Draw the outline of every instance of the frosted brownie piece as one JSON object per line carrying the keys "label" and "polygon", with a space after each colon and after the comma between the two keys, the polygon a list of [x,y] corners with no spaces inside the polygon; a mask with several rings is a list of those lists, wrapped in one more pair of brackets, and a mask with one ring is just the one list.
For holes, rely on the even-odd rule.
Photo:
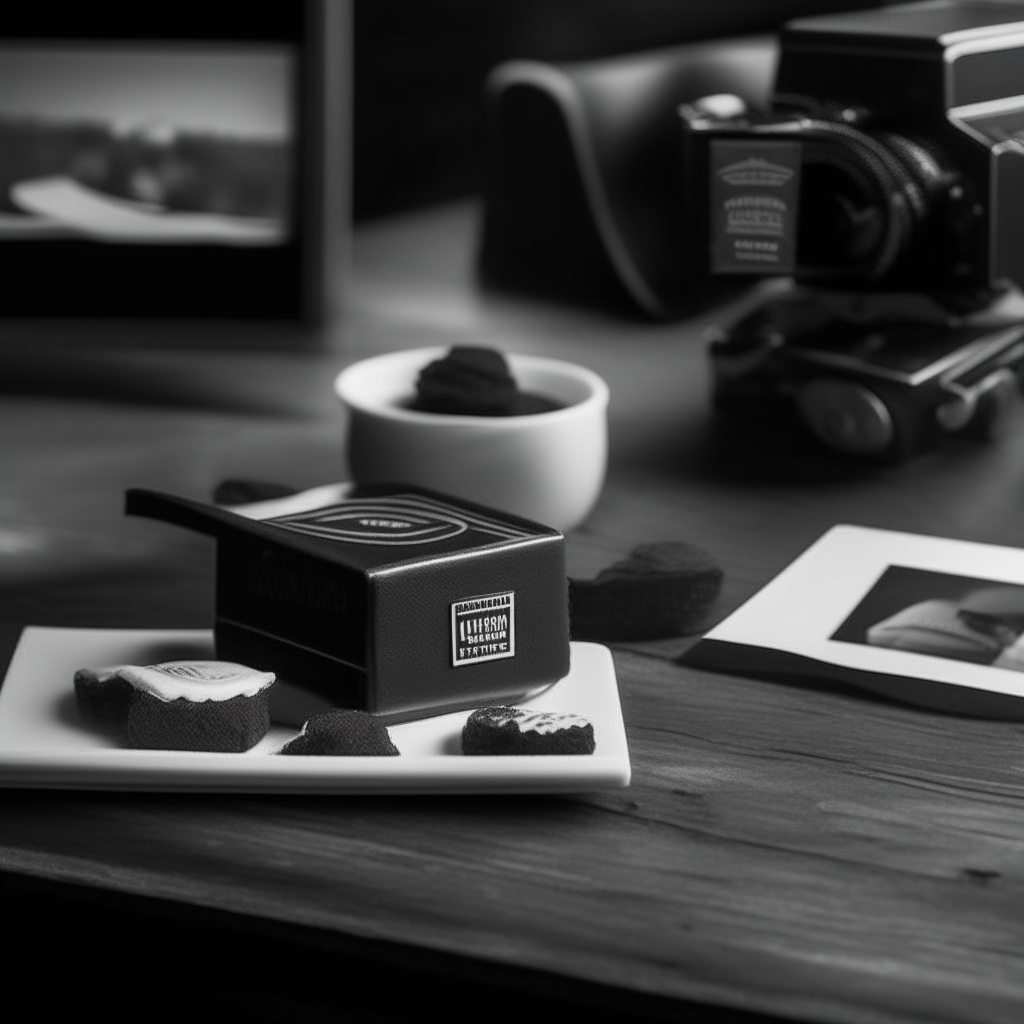
{"label": "frosted brownie piece", "polygon": [[124,665],[102,670],[79,669],[75,674],[75,693],[83,717],[123,725],[128,746],[138,748],[233,752],[247,751],[265,736],[269,728],[268,695],[275,678],[273,673],[262,672],[232,662],[191,660],[167,662],[150,666]]}
{"label": "frosted brownie piece", "polygon": [[143,748],[237,752],[248,750],[265,736],[269,728],[268,696],[276,676],[234,663],[217,661],[178,661],[148,667],[124,666],[117,673],[135,687],[136,692],[129,710],[126,735],[129,746]]}

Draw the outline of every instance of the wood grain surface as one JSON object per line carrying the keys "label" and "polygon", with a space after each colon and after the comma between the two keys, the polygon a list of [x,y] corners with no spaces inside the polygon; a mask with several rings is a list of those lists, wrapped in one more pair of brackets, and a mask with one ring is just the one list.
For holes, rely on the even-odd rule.
{"label": "wood grain surface", "polygon": [[[635,778],[627,790],[552,798],[290,798],[0,792],[0,872],[248,915],[264,921],[451,953],[475,963],[528,968],[639,993],[816,1022],[1017,1022],[1024,1019],[1024,726],[930,714],[836,687],[788,686],[689,670],[676,663],[693,637],[614,646]],[[72,355],[64,365],[33,352],[5,353],[7,387],[0,400],[0,450],[0,620],[70,625],[201,626],[210,622],[213,583],[210,541],[120,514],[124,488],[145,485],[203,497],[228,476],[278,480],[299,487],[342,478],[344,422],[329,389],[334,372],[359,355],[417,344],[476,342],[576,359],[603,373],[612,386],[612,460],[607,487],[591,519],[569,537],[570,572],[587,577],[646,540],[680,539],[705,546],[726,570],[723,592],[708,625],[740,604],[832,524],[846,522],[1014,545],[1024,545],[1024,409],[997,445],[953,444],[905,466],[868,468],[844,463],[774,427],[737,432],[712,420],[701,332],[711,313],[675,325],[640,325],[476,291],[470,273],[475,210],[460,205],[368,226],[358,235],[349,313],[321,354],[120,352]]]}

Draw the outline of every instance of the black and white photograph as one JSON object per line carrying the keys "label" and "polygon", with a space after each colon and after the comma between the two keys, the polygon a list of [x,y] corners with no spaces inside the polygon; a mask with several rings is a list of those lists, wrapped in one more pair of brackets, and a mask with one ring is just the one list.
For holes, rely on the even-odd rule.
{"label": "black and white photograph", "polygon": [[1024,585],[1010,585],[899,566],[891,566],[885,570],[878,582],[831,639],[911,652],[1024,672]]}
{"label": "black and white photograph", "polygon": [[262,3],[35,0],[0,15],[0,909],[5,1024],[874,1024],[1024,1023],[1024,0],[268,0]]}
{"label": "black and white photograph", "polygon": [[975,712],[1024,722],[1024,678],[1020,678],[1024,627],[1024,549],[844,524],[831,527],[759,591],[712,628],[686,656],[690,661],[759,668],[775,675],[788,672],[811,682],[817,679],[870,690],[890,699],[932,708],[973,707]]}
{"label": "black and white photograph", "polygon": [[71,42],[49,47],[0,45],[0,238],[76,237],[111,243],[280,245],[289,232],[294,134],[293,56],[284,46],[264,48],[148,45],[84,45]]}

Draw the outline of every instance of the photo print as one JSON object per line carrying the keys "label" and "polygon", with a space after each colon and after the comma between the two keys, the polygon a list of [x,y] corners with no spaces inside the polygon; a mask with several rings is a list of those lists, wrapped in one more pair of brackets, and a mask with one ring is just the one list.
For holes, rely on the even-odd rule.
{"label": "photo print", "polygon": [[1024,672],[1024,586],[890,564],[833,636],[833,640],[932,656]]}
{"label": "photo print", "polygon": [[291,205],[294,147],[294,57],[289,45],[268,43],[78,42],[0,44],[0,241],[66,239],[137,245],[281,246],[293,231]]}
{"label": "photo print", "polygon": [[810,684],[831,683],[862,689],[885,698],[949,713],[1024,722],[1024,549],[839,523],[828,530],[765,586],[714,627],[684,655],[683,664],[757,678]]}

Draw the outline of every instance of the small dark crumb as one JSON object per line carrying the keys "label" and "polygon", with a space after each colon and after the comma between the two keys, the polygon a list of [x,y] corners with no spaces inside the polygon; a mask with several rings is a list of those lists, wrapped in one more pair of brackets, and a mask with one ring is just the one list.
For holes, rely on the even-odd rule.
{"label": "small dark crumb", "polygon": [[986,869],[968,868],[964,868],[961,872],[962,876],[971,883],[982,885],[986,885],[995,880],[1002,877],[1000,872]]}
{"label": "small dark crumb", "polygon": [[356,710],[336,709],[308,718],[303,727],[301,733],[282,748],[280,753],[287,755],[348,756],[397,756],[400,752],[391,740],[387,728],[371,714]]}
{"label": "small dark crumb", "polygon": [[689,791],[679,788],[674,788],[670,790],[672,794],[684,799],[693,800],[702,800],[705,798],[703,794]]}

